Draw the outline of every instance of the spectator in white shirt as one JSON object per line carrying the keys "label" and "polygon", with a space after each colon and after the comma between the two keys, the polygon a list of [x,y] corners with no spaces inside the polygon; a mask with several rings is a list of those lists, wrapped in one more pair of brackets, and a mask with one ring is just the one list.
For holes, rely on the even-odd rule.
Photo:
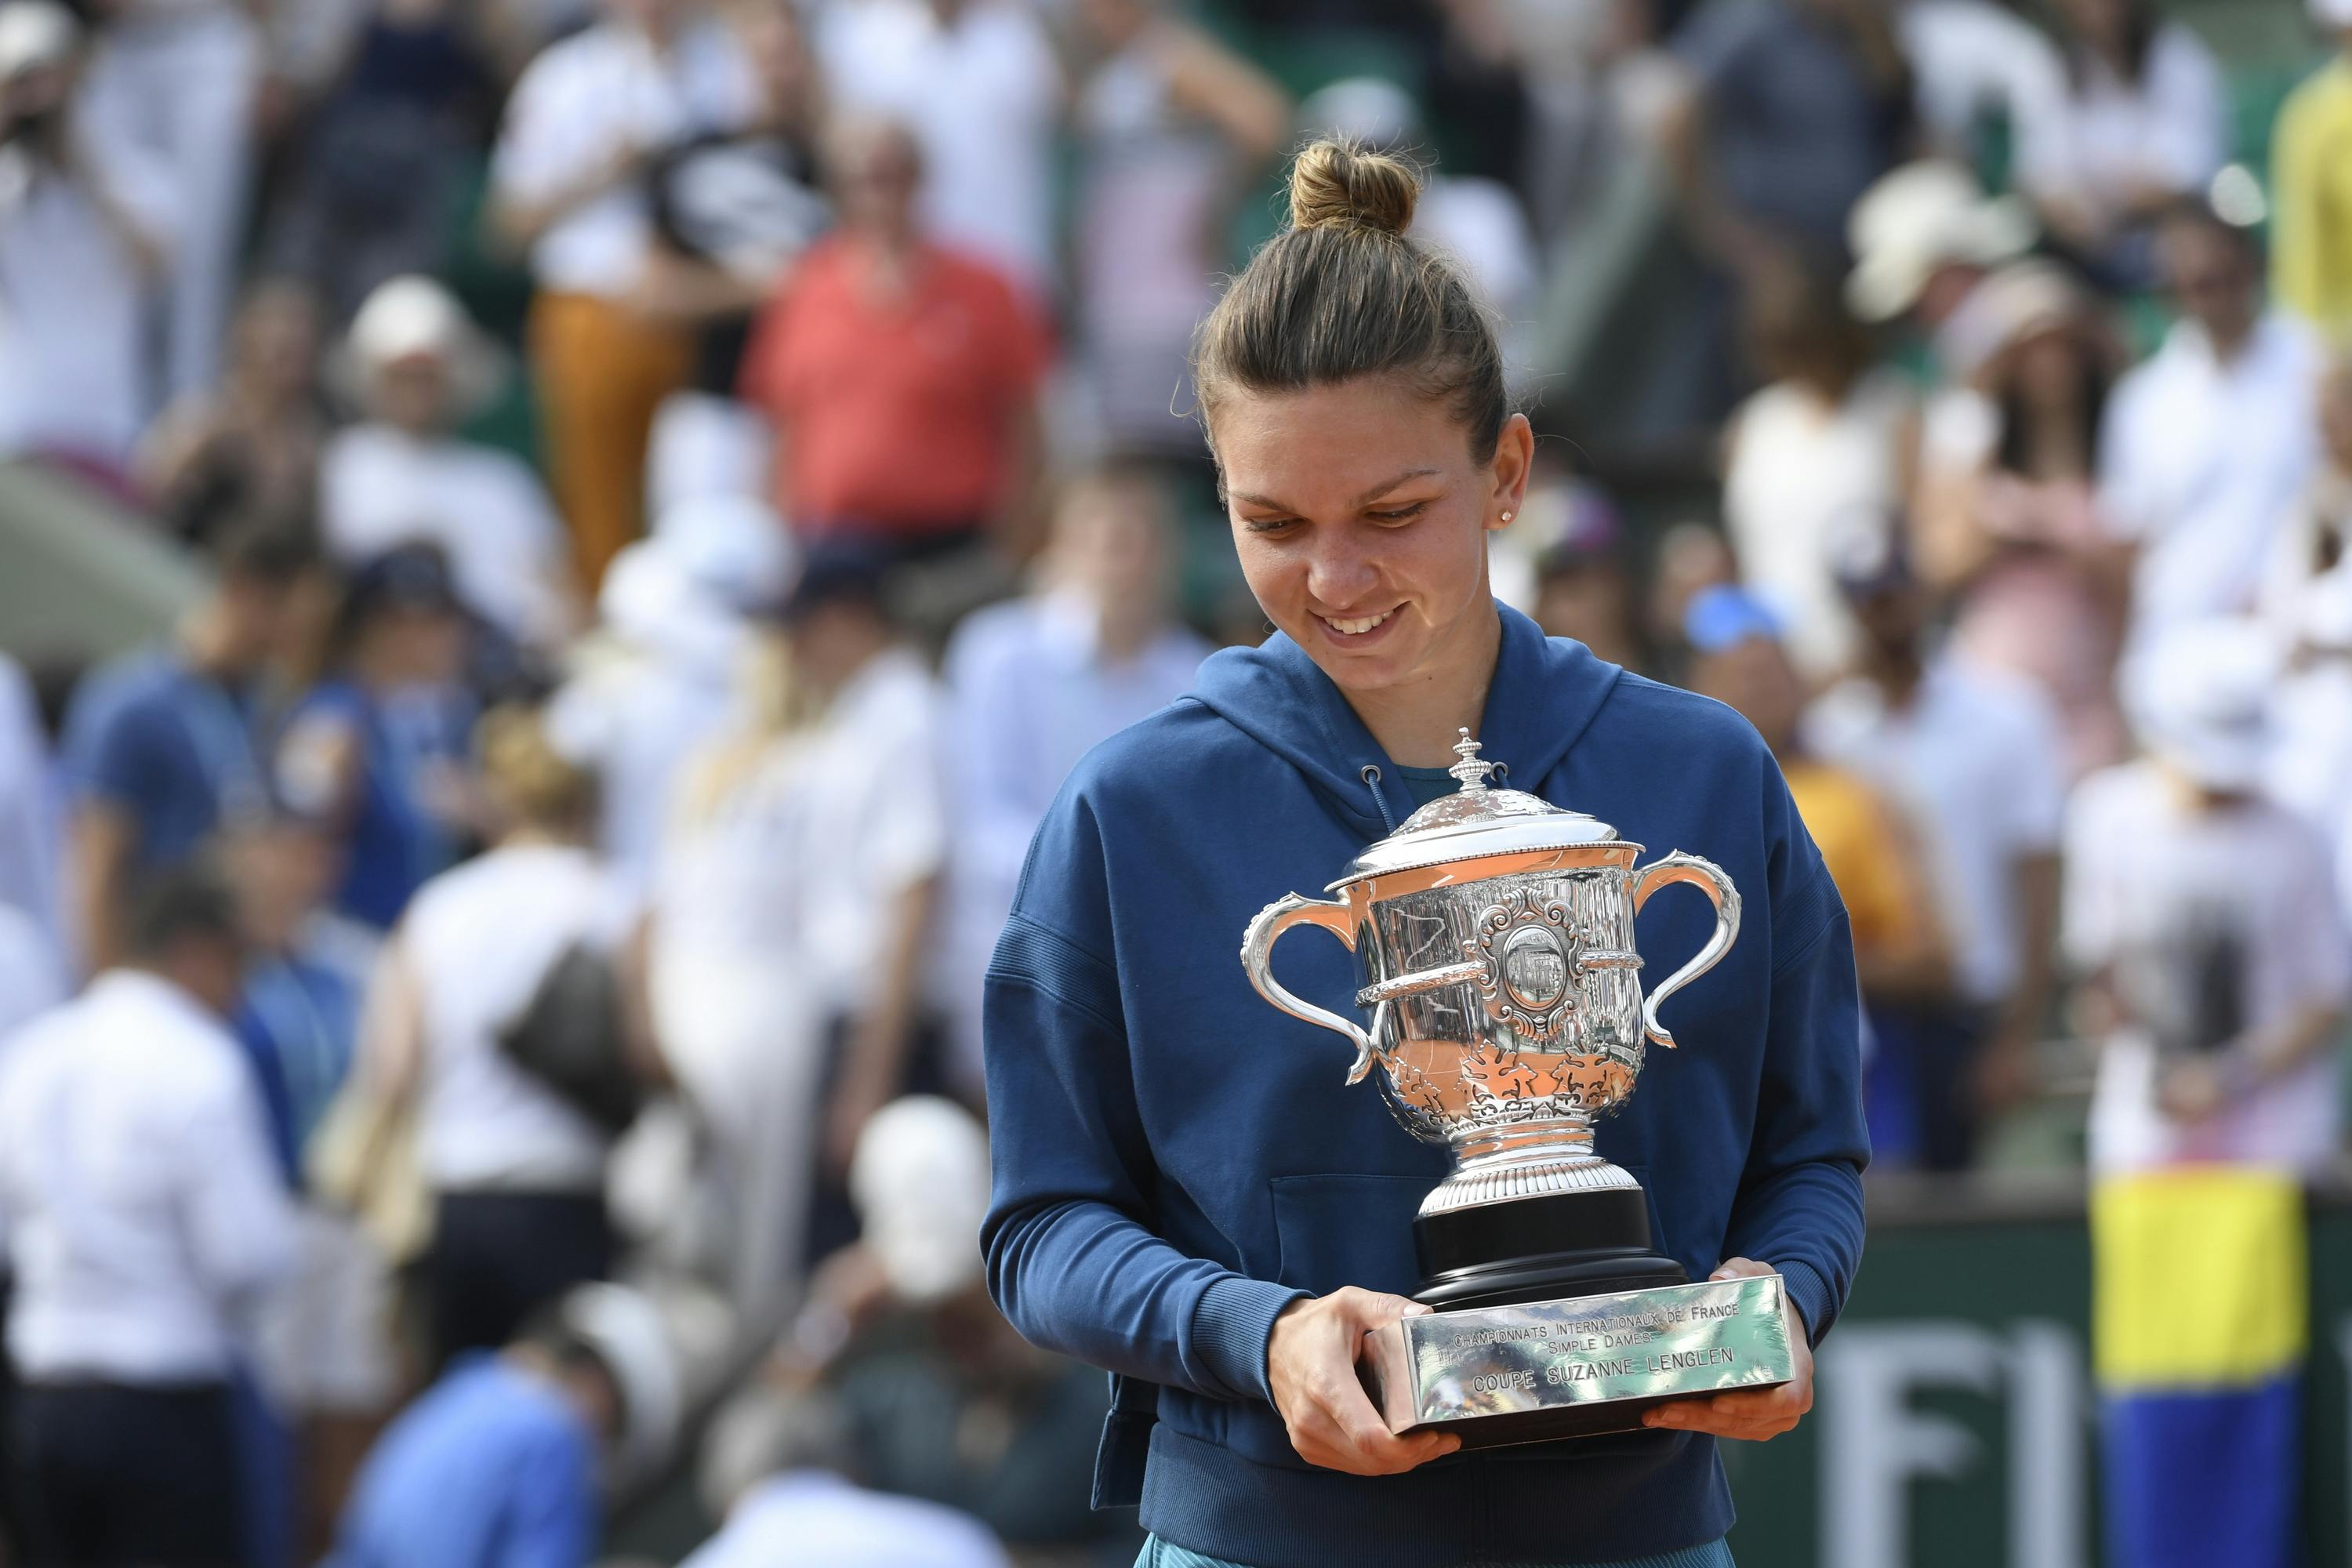
{"label": "spectator in white shirt", "polygon": [[[436,1199],[433,1239],[425,1271],[436,1363],[463,1351],[503,1345],[537,1308],[572,1287],[608,1274],[614,1245],[604,1197],[609,1133],[506,1049],[501,1037],[526,1015],[556,965],[576,948],[604,953],[617,946],[624,913],[586,840],[593,826],[593,779],[555,752],[538,713],[505,708],[485,716],[477,736],[484,783],[503,828],[491,850],[430,880],[417,893],[384,950],[353,1070],[385,1105],[415,1108],[418,1165]],[[383,1172],[380,1157],[367,1160],[359,1184],[363,1205]]]}
{"label": "spectator in white shirt", "polygon": [[231,0],[113,0],[89,8],[106,20],[90,60],[92,111],[151,158],[173,195],[177,224],[161,309],[163,397],[176,398],[210,388],[217,380],[225,330],[237,278],[255,162],[253,144],[256,100],[263,66],[257,7]]}
{"label": "spectator in white shirt", "polygon": [[2155,0],[2060,0],[2067,78],[2053,113],[2032,115],[2019,129],[2018,178],[2055,235],[2087,263],[2099,264],[2117,281],[2144,286],[2151,277],[2144,245],[2135,254],[2130,244],[2168,205],[2202,191],[2224,161],[2226,104],[2221,72],[2210,51],[2183,23],[2164,20]]}
{"label": "spectator in white shirt", "polygon": [[1997,0],[1905,0],[1897,6],[1899,36],[1915,77],[1917,109],[1924,125],[1944,153],[1965,160],[1973,157],[1991,123],[2004,121],[2013,140],[2032,143],[2064,96],[2065,66],[2050,36]]}
{"label": "spectator in white shirt", "polygon": [[81,89],[85,50],[79,26],[68,10],[47,0],[11,0],[0,8],[0,456],[48,455],[79,465],[126,487],[128,464],[155,400],[146,371],[146,304],[150,286],[164,272],[175,236],[177,191],[156,159],[106,117],[91,111],[89,94]]}
{"label": "spectator in white shirt", "polygon": [[2265,710],[2279,670],[2277,644],[2262,626],[2243,620],[2202,622],[2169,629],[2133,679],[2126,697],[2148,756],[2085,779],[2068,805],[2063,950],[2108,1017],[2089,1123],[2091,1164],[2103,1174],[2184,1163],[2249,1163],[2315,1171],[2338,1157],[2344,1111],[2336,1042],[2352,990],[2352,942],[2317,829],[2257,793],[2268,739]]}
{"label": "spectator in white shirt", "polygon": [[1089,748],[1189,691],[1209,646],[1171,616],[1167,588],[1171,556],[1168,497],[1145,471],[1112,468],[1078,481],[1061,498],[1034,595],[976,612],[960,626],[945,652],[944,673],[948,695],[947,791],[960,826],[950,848],[940,983],[954,1037],[953,1068],[969,1087],[978,1087],[980,983],[1007,917],[1030,840],[1069,770]]}
{"label": "spectator in white shirt", "polygon": [[1852,616],[1831,574],[1830,535],[1841,520],[1864,513],[1885,514],[1900,496],[1917,438],[1916,406],[1897,374],[1874,365],[1870,336],[1842,309],[1837,289],[1827,276],[1794,264],[1759,266],[1744,306],[1750,355],[1768,384],[1737,408],[1725,432],[1724,516],[1746,584],[1781,618],[1788,652],[1809,681],[1826,680],[1850,658],[1857,637]]}
{"label": "spectator in white shirt", "polygon": [[6,1345],[21,1383],[9,1461],[34,1563],[212,1565],[242,1560],[229,1379],[253,1310],[294,1259],[295,1215],[277,1166],[251,1070],[223,1021],[238,998],[242,943],[232,894],[211,872],[187,867],[158,876],[135,900],[126,922],[127,962],[100,975],[82,997],[25,1027],[0,1055],[0,1238],[16,1282]]}
{"label": "spectator in white shirt", "polygon": [[706,1129],[741,1221],[730,1268],[739,1300],[763,1303],[794,1289],[805,1258],[821,1255],[851,1231],[838,1182],[859,1130],[936,1046],[921,985],[948,829],[940,784],[940,696],[923,660],[899,641],[870,559],[814,553],[786,602],[781,654],[754,668],[756,719],[747,734],[712,749],[681,782],[646,938],[653,1016],[665,1056]]}
{"label": "spectator in white shirt", "polygon": [[327,549],[349,569],[401,546],[423,542],[440,548],[467,607],[524,647],[550,650],[570,632],[576,619],[565,539],[552,506],[532,468],[512,454],[457,435],[457,426],[495,392],[503,366],[453,295],[431,279],[406,276],[380,285],[357,313],[337,367],[367,417],[331,438],[321,461],[318,518]]}
{"label": "spectator in white shirt", "polygon": [[2261,270],[2250,238],[2202,206],[2182,205],[2168,215],[2158,237],[2167,284],[2183,311],[2158,353],[2118,383],[2101,433],[2100,494],[2109,523],[2137,547],[2126,647],[2126,659],[2173,625],[2253,610],[2273,540],[2314,472],[2318,448],[2315,397],[2323,363],[2319,347],[2299,322],[2263,310]]}
{"label": "spectator in white shirt", "polygon": [[923,168],[921,227],[937,241],[984,259],[1015,281],[1035,303],[1049,296],[1055,280],[1054,183],[1055,138],[1067,89],[1053,44],[1032,6],[1018,0],[846,0],[823,9],[815,39],[830,90],[840,107],[902,122],[916,132]]}
{"label": "spectator in white shirt", "polygon": [[1874,1154],[1940,1171],[1969,1164],[1982,1116],[2012,1105],[2032,1084],[2033,1047],[2050,1000],[2058,895],[2057,851],[2067,773],[2055,708],[2031,681],[1927,646],[1932,599],[1904,557],[1900,521],[1864,519],[1838,543],[1834,573],[1861,632],[1856,672],[1826,691],[1809,710],[1803,733],[1814,753],[1860,773],[1900,813],[1919,851],[1940,926],[1952,942],[1954,995],[1931,1002],[1874,1008],[1880,1049],[1871,1070],[1895,1092],[1871,1099],[1893,1114],[1873,1117]]}
{"label": "spectator in white shirt", "polygon": [[575,565],[584,586],[593,591],[613,556],[640,531],[650,426],[662,401],[687,384],[692,369],[692,334],[639,310],[632,300],[645,283],[655,238],[647,174],[659,154],[704,134],[736,130],[754,117],[760,100],[756,78],[734,33],[678,0],[605,0],[604,20],[550,47],[528,67],[513,89],[491,170],[491,220],[507,243],[528,252],[538,291],[531,311],[530,346],[553,489],[572,535]]}

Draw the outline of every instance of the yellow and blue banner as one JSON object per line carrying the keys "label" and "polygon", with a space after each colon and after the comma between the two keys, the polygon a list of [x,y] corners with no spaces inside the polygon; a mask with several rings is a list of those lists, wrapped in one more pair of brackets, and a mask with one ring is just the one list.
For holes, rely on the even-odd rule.
{"label": "yellow and blue banner", "polygon": [[2283,1170],[2190,1164],[2104,1179],[2092,1193],[2094,1357],[2102,1399],[2106,1561],[2116,1568],[2290,1568],[2298,1561],[2302,1373],[2309,1342],[2307,1239],[2301,1183]]}

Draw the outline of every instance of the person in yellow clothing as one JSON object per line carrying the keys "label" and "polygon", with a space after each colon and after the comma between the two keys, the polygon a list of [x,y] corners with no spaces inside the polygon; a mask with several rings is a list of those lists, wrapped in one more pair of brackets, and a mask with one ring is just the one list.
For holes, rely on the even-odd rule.
{"label": "person in yellow clothing", "polygon": [[1927,1000],[1950,990],[1950,963],[1916,853],[1895,815],[1860,775],[1806,755],[1797,739],[1806,692],[1780,640],[1780,627],[1769,610],[1742,588],[1719,584],[1695,596],[1685,613],[1685,636],[1696,655],[1689,673],[1691,688],[1732,706],[1757,729],[1779,762],[1800,816],[1821,852],[1850,917],[1862,992],[1869,1003]]}
{"label": "person in yellow clothing", "polygon": [[2285,306],[2332,333],[2352,332],[2352,0],[2309,0],[2314,21],[2340,45],[2338,57],[2295,89],[2281,111],[2273,142],[2273,225],[2272,237],[2273,292]]}

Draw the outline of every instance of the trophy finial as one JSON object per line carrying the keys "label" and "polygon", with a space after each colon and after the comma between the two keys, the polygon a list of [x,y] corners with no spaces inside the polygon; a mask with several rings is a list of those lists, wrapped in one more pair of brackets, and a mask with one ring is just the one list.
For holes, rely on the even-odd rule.
{"label": "trophy finial", "polygon": [[1446,771],[1461,782],[1464,792],[1482,792],[1487,787],[1485,781],[1486,775],[1496,769],[1499,764],[1479,760],[1480,743],[1472,738],[1466,727],[1457,731],[1462,739],[1452,748],[1462,760]]}

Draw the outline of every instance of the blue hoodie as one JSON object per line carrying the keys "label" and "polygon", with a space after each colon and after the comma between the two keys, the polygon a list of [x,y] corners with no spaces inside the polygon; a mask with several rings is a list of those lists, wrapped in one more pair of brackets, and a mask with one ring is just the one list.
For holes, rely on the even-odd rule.
{"label": "blue hoodie", "polygon": [[[1097,1468],[1097,1505],[1140,1502],[1142,1524],[1173,1544],[1265,1568],[1599,1562],[1666,1552],[1719,1539],[1734,1516],[1711,1437],[1653,1431],[1451,1456],[1401,1477],[1361,1479],[1306,1465],[1270,1404],[1265,1354],[1273,1320],[1292,1300],[1351,1285],[1409,1295],[1417,1283],[1411,1221],[1450,1161],[1399,1129],[1370,1084],[1348,1087],[1345,1041],[1277,1012],[1255,994],[1235,955],[1249,918],[1286,891],[1317,893],[1413,805],[1389,758],[1302,648],[1279,637],[1208,660],[1194,693],[1098,746],[1074,771],[1038,833],[986,985],[985,1035],[994,1184],[983,1240],[993,1298],[1028,1340],[1112,1371],[1115,1405]],[[1679,1049],[1651,1049],[1637,1091],[1599,1131],[1599,1151],[1639,1178],[1651,1199],[1655,1243],[1698,1279],[1733,1255],[1777,1267],[1816,1342],[1844,1301],[1864,1242],[1857,989],[1847,916],[1766,746],[1729,708],[1626,673],[1505,608],[1500,652],[1478,736],[1512,786],[1598,816],[1655,856],[1678,847],[1716,860],[1742,892],[1746,919],[1732,951],[1664,1009]],[[1282,981],[1300,996],[1343,1007],[1360,982],[1340,943],[1308,932],[1278,948]],[[1669,890],[1643,910],[1638,946],[1653,965],[1678,966],[1713,930],[1706,900]]]}

